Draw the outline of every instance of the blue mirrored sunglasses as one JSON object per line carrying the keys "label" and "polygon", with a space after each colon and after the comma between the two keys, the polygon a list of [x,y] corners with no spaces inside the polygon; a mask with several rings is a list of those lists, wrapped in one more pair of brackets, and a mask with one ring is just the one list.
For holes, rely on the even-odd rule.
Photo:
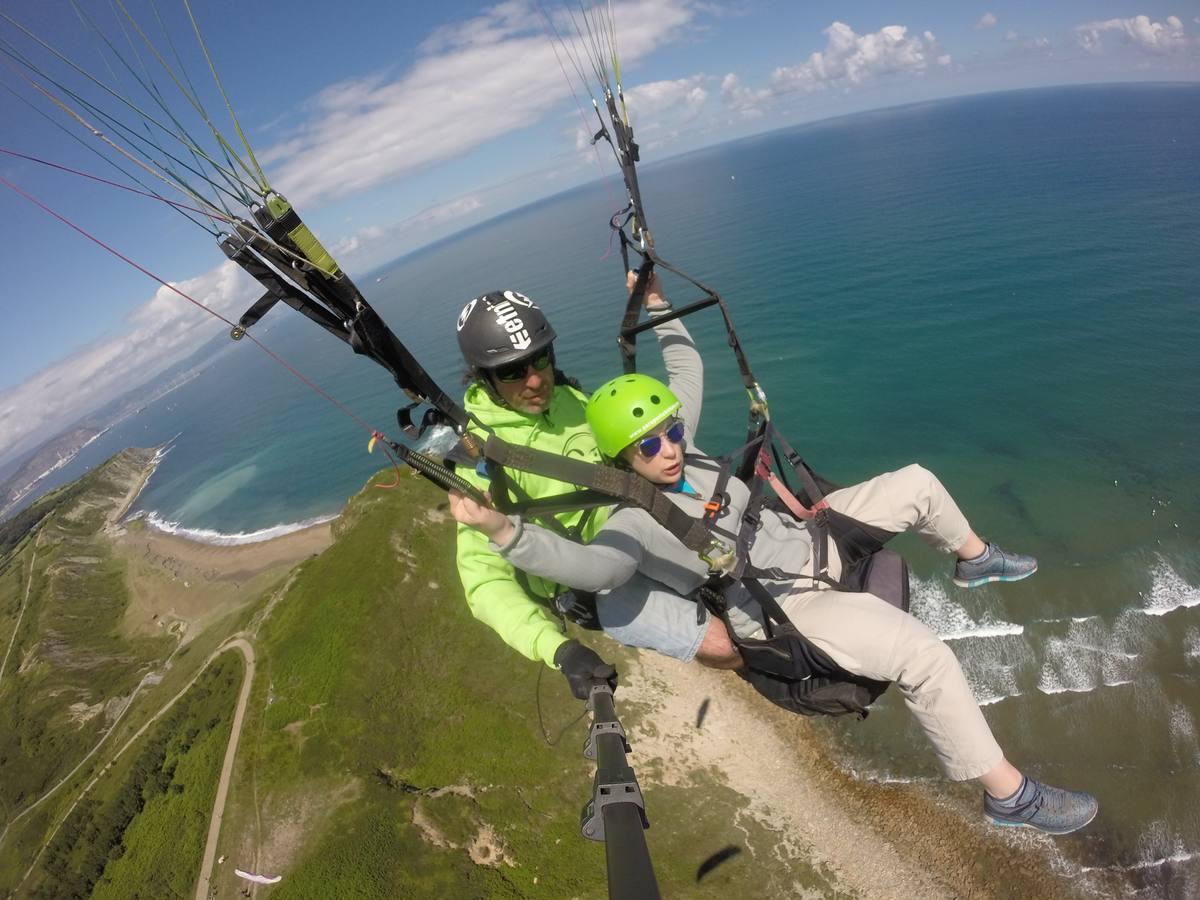
{"label": "blue mirrored sunglasses", "polygon": [[638,442],[637,446],[639,454],[648,459],[655,457],[661,450],[663,437],[675,444],[683,443],[684,433],[684,424],[676,419],[665,431],[659,434],[647,437]]}

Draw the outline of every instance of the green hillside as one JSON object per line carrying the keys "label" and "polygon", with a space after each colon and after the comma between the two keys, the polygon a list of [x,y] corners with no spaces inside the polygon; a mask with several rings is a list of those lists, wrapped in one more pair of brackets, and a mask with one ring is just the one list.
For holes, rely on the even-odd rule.
{"label": "green hillside", "polygon": [[9,548],[0,565],[0,647],[12,648],[0,678],[0,720],[8,726],[0,730],[0,798],[7,809],[18,809],[42,794],[76,765],[121,714],[145,677],[167,658],[177,642],[173,637],[130,638],[119,627],[128,600],[121,566],[103,532],[108,516],[120,507],[133,481],[152,455],[152,451],[127,451],[73,485],[43,499],[3,527],[3,541]]}

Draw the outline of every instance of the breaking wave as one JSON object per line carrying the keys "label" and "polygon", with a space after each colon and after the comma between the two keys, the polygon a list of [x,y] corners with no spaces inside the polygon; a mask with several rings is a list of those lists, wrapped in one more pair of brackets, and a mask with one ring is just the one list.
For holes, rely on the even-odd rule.
{"label": "breaking wave", "polygon": [[970,638],[986,638],[1021,634],[1025,631],[1022,625],[1001,620],[990,613],[985,612],[977,619],[971,616],[963,605],[951,599],[940,582],[936,580],[926,581],[914,578],[914,586],[911,609],[914,616],[929,627],[944,640],[962,640]]}
{"label": "breaking wave", "polygon": [[1140,611],[1147,615],[1161,616],[1178,609],[1200,606],[1200,588],[1188,584],[1164,559],[1160,558],[1152,571],[1152,583],[1149,591],[1143,595],[1144,605]]}
{"label": "breaking wave", "polygon": [[954,650],[979,705],[990,705],[1023,694],[1017,682],[1019,673],[1035,664],[1032,650],[1024,636],[1025,627],[1004,620],[990,611],[974,616],[961,604],[951,598],[940,581],[913,578],[912,613],[945,640],[954,642]]}
{"label": "breaking wave", "polygon": [[1036,689],[1046,694],[1090,692],[1101,687],[1113,687],[1132,683],[1141,670],[1137,662],[1142,634],[1126,612],[1111,627],[1098,617],[1069,620],[1066,636],[1047,636],[1042,649],[1042,665]]}
{"label": "breaking wave", "polygon": [[162,532],[202,543],[224,546],[247,544],[266,541],[332,521],[338,515],[327,515],[314,517],[291,523],[282,523],[262,529],[246,532],[226,533],[208,529],[187,528],[176,522],[164,520],[154,510],[136,515],[148,525]]}

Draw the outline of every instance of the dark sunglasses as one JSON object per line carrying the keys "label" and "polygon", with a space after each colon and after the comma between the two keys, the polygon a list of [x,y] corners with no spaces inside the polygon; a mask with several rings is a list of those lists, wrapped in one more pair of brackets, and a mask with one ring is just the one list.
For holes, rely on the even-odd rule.
{"label": "dark sunglasses", "polygon": [[683,442],[684,434],[684,424],[676,419],[663,433],[647,437],[638,442],[637,446],[639,454],[648,459],[654,458],[661,451],[663,436],[674,444],[679,444]]}
{"label": "dark sunglasses", "polygon": [[525,378],[530,367],[539,372],[544,371],[553,364],[553,350],[549,348],[535,357],[522,359],[496,368],[492,370],[494,376],[499,382],[508,383],[515,383]]}

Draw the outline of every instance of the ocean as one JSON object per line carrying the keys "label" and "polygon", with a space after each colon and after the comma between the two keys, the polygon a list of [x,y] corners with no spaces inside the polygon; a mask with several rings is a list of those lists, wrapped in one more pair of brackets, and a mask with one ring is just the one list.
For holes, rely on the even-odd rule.
{"label": "ocean", "polygon": [[[661,255],[723,294],[781,429],[820,473],[845,484],[918,460],[939,475],[982,535],[1041,559],[1035,579],[965,592],[951,585],[949,563],[907,537],[898,540],[914,572],[914,612],[952,643],[1012,762],[1052,783],[1091,790],[1101,799],[1101,815],[1087,831],[1053,844],[1063,867],[1122,869],[1139,896],[1200,896],[1200,740],[1200,545],[1200,85],[1142,84],[1021,91],[918,104],[821,122],[722,145],[641,167],[644,200]],[[201,539],[231,542],[260,538],[330,516],[386,461],[366,453],[366,434],[244,341],[190,381],[103,435],[41,485],[61,484],[128,445],[169,447],[134,511],[162,527]],[[622,195],[613,181],[590,185],[510,213],[404,258],[359,281],[368,297],[442,384],[457,388],[461,373],[452,324],[465,301],[485,291],[513,287],[542,302],[559,333],[558,360],[569,373],[594,386],[620,370],[614,339],[623,303],[622,275],[606,226]],[[275,310],[255,333],[355,412],[392,434],[399,394],[385,373],[287,310]],[[822,725],[844,750],[846,767],[880,781],[936,780],[933,757],[892,690],[865,723]],[[734,448],[743,434],[745,399],[717,317],[688,320],[706,353],[707,391],[699,444],[711,453]],[[677,302],[691,295],[668,280]]]}

